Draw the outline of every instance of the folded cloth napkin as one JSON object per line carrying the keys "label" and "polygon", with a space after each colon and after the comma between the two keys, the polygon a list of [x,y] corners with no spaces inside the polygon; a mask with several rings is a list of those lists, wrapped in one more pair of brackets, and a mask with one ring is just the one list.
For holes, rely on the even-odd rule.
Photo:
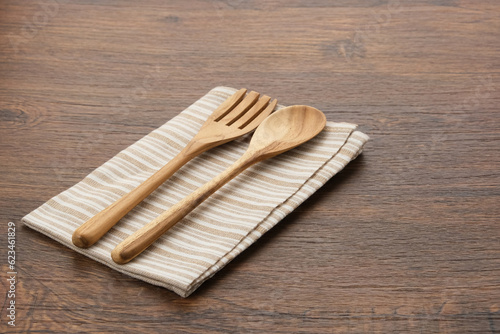
{"label": "folded cloth napkin", "polygon": [[217,87],[168,122],[125,149],[95,170],[74,186],[54,197],[22,219],[23,223],[72,249],[121,272],[149,283],[167,288],[182,296],[186,297],[291,212],[359,154],[369,137],[356,130],[355,124],[328,122],[324,130],[312,140],[288,152],[252,166],[220,189],[166,233],[138,257],[124,265],[115,265],[110,256],[111,252],[121,241],[164,211],[231,165],[247,148],[251,134],[206,152],[194,159],[183,167],[139,205],[128,214],[97,243],[88,249],[82,249],[74,246],[71,241],[73,230],[141,183],[176,155],[197,132],[206,119],[219,105],[237,90],[226,87]]}

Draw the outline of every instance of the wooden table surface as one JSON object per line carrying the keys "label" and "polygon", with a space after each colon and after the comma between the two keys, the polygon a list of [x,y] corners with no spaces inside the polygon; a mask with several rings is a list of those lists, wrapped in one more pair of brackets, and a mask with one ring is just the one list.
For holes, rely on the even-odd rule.
{"label": "wooden table surface", "polygon": [[[5,0],[0,3],[0,168],[1,324],[0,332],[41,333],[346,333],[500,333],[500,130],[498,108],[500,101],[500,3],[496,0],[424,0],[410,1],[328,0],[254,1],[232,0],[167,1],[65,0],[23,1]],[[164,123],[217,85],[248,88],[278,98],[281,104],[307,104],[324,111],[330,121],[354,122],[371,137],[364,153],[279,224],[187,299],[111,270],[22,225],[21,218],[58,193],[71,186],[127,146]],[[8,326],[7,227],[8,222],[16,223],[16,327]]]}

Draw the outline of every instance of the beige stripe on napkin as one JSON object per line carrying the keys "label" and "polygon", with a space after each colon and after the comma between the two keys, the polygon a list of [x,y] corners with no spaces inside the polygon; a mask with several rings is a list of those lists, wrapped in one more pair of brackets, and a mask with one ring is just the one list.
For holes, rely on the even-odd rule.
{"label": "beige stripe on napkin", "polygon": [[355,124],[328,122],[325,130],[312,140],[286,153],[251,167],[224,186],[165,234],[142,254],[126,265],[116,265],[109,256],[112,249],[125,238],[228,167],[243,154],[248,145],[251,134],[204,153],[184,166],[166,182],[126,216],[97,243],[88,249],[79,249],[70,242],[73,231],[87,220],[136,187],[175,156],[189,141],[216,107],[237,90],[226,87],[217,87],[171,120],[119,153],[72,187],[56,196],[23,218],[26,225],[85,255],[114,269],[147,282],[170,289],[185,298],[303,202],[360,153],[369,137],[356,130]]}

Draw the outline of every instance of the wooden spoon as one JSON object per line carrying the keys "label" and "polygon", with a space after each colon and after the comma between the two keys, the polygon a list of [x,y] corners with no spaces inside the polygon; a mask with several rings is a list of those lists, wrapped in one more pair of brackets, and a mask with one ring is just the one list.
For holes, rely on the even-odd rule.
{"label": "wooden spoon", "polygon": [[280,110],[265,119],[256,130],[251,140],[247,150],[233,165],[179,202],[168,210],[121,242],[111,253],[112,259],[119,264],[127,263],[138,255],[148,247],[164,233],[184,217],[217,190],[244,170],[257,162],[267,159],[289,150],[311,139],[321,132],[326,123],[326,117],[322,112],[314,108],[306,106],[291,106]]}

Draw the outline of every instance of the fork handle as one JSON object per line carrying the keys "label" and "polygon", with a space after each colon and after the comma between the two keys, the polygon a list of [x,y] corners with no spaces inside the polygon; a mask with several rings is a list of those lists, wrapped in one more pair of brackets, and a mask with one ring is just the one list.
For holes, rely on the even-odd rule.
{"label": "fork handle", "polygon": [[119,264],[125,264],[134,258],[147,248],[163,234],[199,205],[217,190],[244,170],[258,161],[254,156],[245,154],[230,167],[220,174],[199,188],[146,225],[132,234],[115,247],[111,254],[113,261]]}
{"label": "fork handle", "polygon": [[164,166],[145,181],[134,189],[91,218],[75,230],[72,237],[72,241],[75,246],[82,248],[87,248],[91,246],[101,238],[105,234],[122,218],[156,189],[162,184],[186,163],[196,156],[209,149],[210,146],[197,143],[192,141],[176,156]]}

